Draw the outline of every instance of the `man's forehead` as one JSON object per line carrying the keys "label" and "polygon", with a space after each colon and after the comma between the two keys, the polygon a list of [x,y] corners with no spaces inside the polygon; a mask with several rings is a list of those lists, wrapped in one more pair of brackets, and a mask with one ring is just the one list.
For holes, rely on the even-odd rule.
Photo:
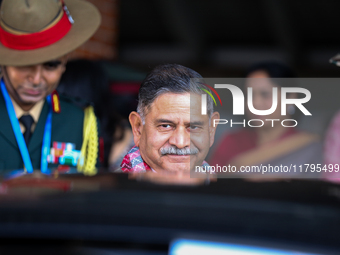
{"label": "man's forehead", "polygon": [[[43,65],[51,63],[56,63],[60,62],[65,64],[67,62],[68,56],[66,55],[62,56],[61,57],[46,61],[42,63],[34,64],[30,65],[18,66],[12,66],[17,68],[30,67],[35,67],[41,65]],[[0,66],[3,67],[5,66]]]}
{"label": "man's forehead", "polygon": [[200,96],[196,94],[190,93],[177,94],[173,93],[165,93],[156,98],[156,99],[150,106],[148,114],[152,117],[154,121],[164,120],[168,120],[174,122],[178,122],[182,121],[187,123],[196,122],[204,122],[208,120],[207,114],[202,116],[200,106]]}

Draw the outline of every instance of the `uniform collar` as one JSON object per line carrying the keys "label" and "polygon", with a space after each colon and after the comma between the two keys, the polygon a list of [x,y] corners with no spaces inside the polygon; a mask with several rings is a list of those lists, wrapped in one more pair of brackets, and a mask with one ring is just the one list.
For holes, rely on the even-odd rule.
{"label": "uniform collar", "polygon": [[18,105],[14,99],[10,96],[16,115],[18,119],[24,115],[26,115],[28,114],[32,116],[34,120],[35,123],[37,123],[39,119],[40,114],[43,107],[44,103],[45,100],[42,100],[35,104],[29,111],[25,111]]}

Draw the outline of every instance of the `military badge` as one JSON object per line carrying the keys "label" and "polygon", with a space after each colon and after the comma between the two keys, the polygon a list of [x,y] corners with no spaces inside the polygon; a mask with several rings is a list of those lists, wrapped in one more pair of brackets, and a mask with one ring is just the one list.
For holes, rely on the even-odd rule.
{"label": "military badge", "polygon": [[53,142],[53,146],[50,150],[50,154],[49,154],[47,159],[49,163],[65,165],[73,166],[77,166],[78,161],[80,157],[80,150],[76,150],[75,148],[75,144],[71,143],[55,142]]}

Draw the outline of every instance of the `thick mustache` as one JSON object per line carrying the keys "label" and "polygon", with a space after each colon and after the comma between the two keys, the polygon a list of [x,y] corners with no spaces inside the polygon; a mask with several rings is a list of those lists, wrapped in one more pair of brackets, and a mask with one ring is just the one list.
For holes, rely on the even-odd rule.
{"label": "thick mustache", "polygon": [[164,155],[170,154],[175,155],[194,155],[198,153],[200,151],[196,148],[191,148],[187,147],[180,149],[175,146],[171,146],[169,147],[164,147],[160,149],[161,154]]}

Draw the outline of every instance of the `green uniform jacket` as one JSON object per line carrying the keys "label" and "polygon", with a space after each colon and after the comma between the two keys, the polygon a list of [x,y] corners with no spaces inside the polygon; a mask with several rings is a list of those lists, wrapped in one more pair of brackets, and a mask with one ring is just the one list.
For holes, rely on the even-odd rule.
{"label": "green uniform jacket", "polygon": [[[76,106],[64,99],[60,97],[60,105],[61,113],[53,113],[52,118],[52,128],[51,143],[56,142],[71,143],[75,144],[77,150],[81,149],[83,137],[83,131],[84,111],[80,108]],[[23,169],[23,162],[9,118],[2,93],[0,92],[0,174],[6,170],[10,170]],[[45,125],[49,107],[47,102],[45,101],[37,124],[28,144],[28,149],[34,169],[40,169],[42,144]],[[49,164],[50,169],[58,165]]]}

